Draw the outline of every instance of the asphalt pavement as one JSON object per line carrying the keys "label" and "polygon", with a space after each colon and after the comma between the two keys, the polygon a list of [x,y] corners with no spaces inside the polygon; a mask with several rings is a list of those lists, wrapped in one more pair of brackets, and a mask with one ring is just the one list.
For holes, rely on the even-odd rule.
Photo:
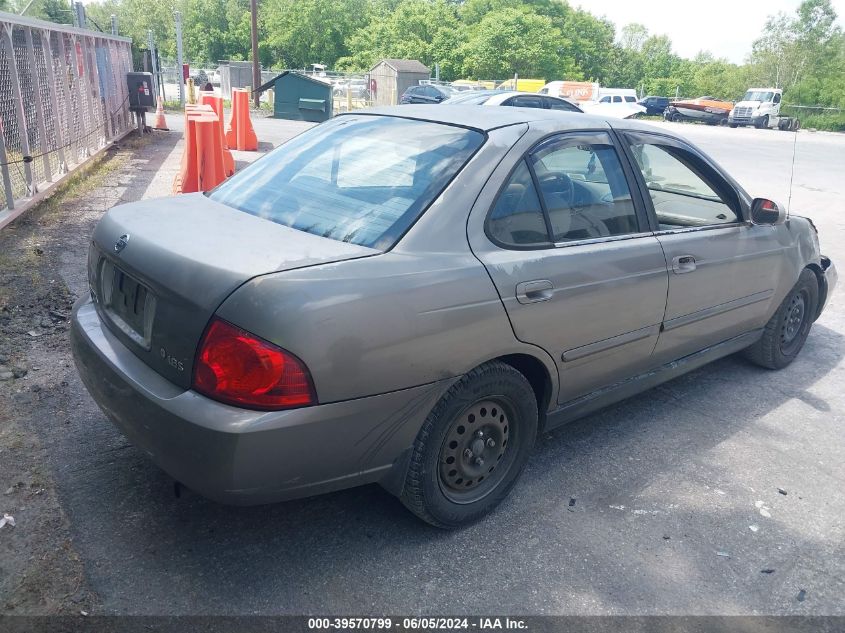
{"label": "asphalt pavement", "polygon": [[[845,614],[845,497],[845,388],[845,291],[841,287],[812,331],[800,358],[785,371],[765,371],[737,358],[724,359],[541,438],[521,480],[496,513],[470,528],[443,532],[418,521],[377,485],[271,506],[244,508],[220,506],[186,490],[177,496],[172,481],[118,433],[90,399],[72,368],[63,371],[68,385],[41,411],[35,403],[27,418],[41,438],[88,582],[99,598],[96,613],[129,614]],[[820,229],[823,252],[845,269],[845,135],[784,132],[662,124],[685,135],[726,166],[752,194],[787,200],[795,149],[791,212],[810,216]],[[145,174],[133,176],[119,195],[121,201],[168,194],[180,148],[171,138],[150,149]],[[75,294],[85,292],[85,235],[79,235],[78,244],[63,257],[60,274]],[[256,124],[264,149],[303,129],[304,125],[265,119]]]}

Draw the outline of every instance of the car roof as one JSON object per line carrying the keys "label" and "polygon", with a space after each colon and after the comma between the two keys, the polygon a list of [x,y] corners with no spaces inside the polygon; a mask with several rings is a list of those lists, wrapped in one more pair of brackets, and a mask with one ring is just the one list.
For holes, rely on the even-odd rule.
{"label": "car roof", "polygon": [[436,105],[410,105],[386,106],[354,111],[340,116],[348,116],[358,114],[374,114],[450,124],[486,132],[497,128],[535,121],[559,121],[561,130],[601,129],[611,127],[618,129],[646,129],[662,132],[659,128],[628,120],[565,111],[518,107],[483,108],[483,114],[479,114],[479,107],[475,105],[463,105],[458,104],[447,107]]}

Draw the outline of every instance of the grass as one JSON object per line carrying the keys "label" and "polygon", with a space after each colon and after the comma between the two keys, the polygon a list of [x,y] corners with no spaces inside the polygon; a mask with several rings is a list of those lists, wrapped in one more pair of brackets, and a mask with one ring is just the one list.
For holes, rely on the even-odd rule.
{"label": "grass", "polygon": [[828,131],[845,132],[845,112],[841,113],[810,114],[799,117],[802,129],[814,129]]}

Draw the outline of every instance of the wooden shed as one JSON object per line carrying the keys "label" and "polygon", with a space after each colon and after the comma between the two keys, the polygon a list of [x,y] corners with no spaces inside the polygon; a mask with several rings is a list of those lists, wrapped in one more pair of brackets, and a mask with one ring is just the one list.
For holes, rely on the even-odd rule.
{"label": "wooden shed", "polygon": [[428,80],[431,76],[430,69],[417,60],[383,59],[370,69],[370,83],[375,105],[393,105],[398,103],[399,98],[408,87],[418,85],[421,80]]}
{"label": "wooden shed", "polygon": [[258,89],[259,93],[272,87],[274,91],[274,118],[320,122],[327,120],[333,116],[332,85],[328,82],[315,77],[291,71],[285,71],[264,84]]}

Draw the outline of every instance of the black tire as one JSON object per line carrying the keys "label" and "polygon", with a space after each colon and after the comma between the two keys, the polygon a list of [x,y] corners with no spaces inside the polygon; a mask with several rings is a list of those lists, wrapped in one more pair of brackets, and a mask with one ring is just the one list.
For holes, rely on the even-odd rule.
{"label": "black tire", "polygon": [[400,498],[406,507],[423,520],[437,527],[449,529],[465,526],[481,518],[495,508],[509,493],[527,461],[536,438],[538,421],[538,408],[534,391],[525,377],[519,371],[504,363],[495,361],[479,366],[461,378],[439,401],[426,419],[415,441],[412,456]]}
{"label": "black tire", "polygon": [[817,278],[811,270],[804,268],[797,283],[787,295],[777,310],[766,325],[762,336],[756,343],[745,350],[744,355],[755,364],[770,369],[781,369],[790,364],[802,349],[811,328],[817,310],[819,289]]}
{"label": "black tire", "polygon": [[730,123],[728,124],[730,128],[737,128],[738,126],[738,124],[734,123]]}
{"label": "black tire", "polygon": [[759,121],[756,126],[759,129],[764,129],[768,128],[769,120],[769,119],[768,115],[764,115]]}

